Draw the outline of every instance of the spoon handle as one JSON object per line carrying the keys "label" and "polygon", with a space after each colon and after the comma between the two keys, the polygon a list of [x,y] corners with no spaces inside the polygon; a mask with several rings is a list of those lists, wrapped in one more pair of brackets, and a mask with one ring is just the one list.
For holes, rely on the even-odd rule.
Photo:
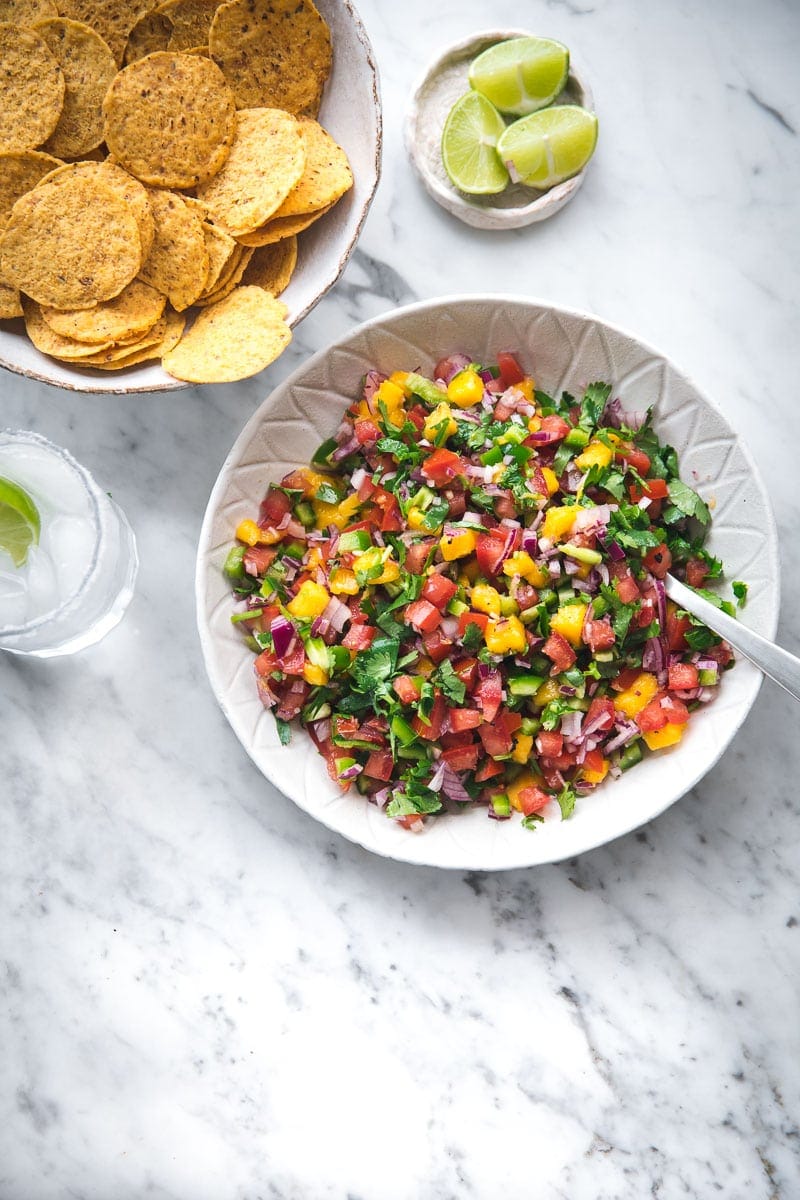
{"label": "spoon handle", "polygon": [[682,608],[700,619],[711,629],[725,638],[732,648],[750,660],[765,674],[781,686],[796,699],[800,700],[800,659],[794,655],[746,627],[670,575],[665,580],[667,595]]}

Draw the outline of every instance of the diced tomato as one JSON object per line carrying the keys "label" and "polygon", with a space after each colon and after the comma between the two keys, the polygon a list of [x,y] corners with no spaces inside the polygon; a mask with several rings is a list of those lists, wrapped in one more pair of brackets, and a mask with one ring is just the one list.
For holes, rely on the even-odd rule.
{"label": "diced tomato", "polygon": [[[636,504],[645,497],[651,500],[665,499],[669,494],[668,485],[665,479],[646,479],[642,485],[636,482],[630,484],[628,490],[631,502]],[[648,512],[652,511],[648,507]]]}
{"label": "diced tomato", "polygon": [[421,597],[443,610],[458,590],[457,584],[445,576],[435,573],[428,577],[422,589]]}
{"label": "diced tomato", "polygon": [[663,543],[658,546],[650,549],[643,559],[644,566],[654,575],[658,578],[664,578],[670,567],[672,562],[672,555],[666,543]]}
{"label": "diced tomato", "polygon": [[295,679],[282,697],[275,711],[277,716],[285,720],[290,720],[297,716],[305,704],[311,689],[309,685],[302,679]]}
{"label": "diced tomato", "polygon": [[551,659],[554,665],[551,671],[552,676],[572,667],[576,660],[576,654],[565,638],[559,632],[551,632],[541,649],[543,653]]}
{"label": "diced tomato", "polygon": [[620,692],[624,691],[631,687],[641,673],[641,669],[636,667],[627,668],[620,672],[618,676],[611,680],[611,686],[613,690]]}
{"label": "diced tomato", "polygon": [[547,762],[540,762],[540,766],[541,772],[548,787],[556,791],[560,791],[564,785],[564,778],[559,769]]}
{"label": "diced tomato", "polygon": [[541,419],[541,431],[546,432],[549,436],[550,443],[561,440],[566,436],[570,429],[569,424],[561,417],[554,414],[546,416]]}
{"label": "diced tomato", "polygon": [[442,759],[455,771],[475,770],[480,752],[480,747],[476,744],[467,746],[457,747],[443,750]]}
{"label": "diced tomato", "polygon": [[449,721],[450,727],[453,732],[459,732],[471,730],[479,727],[483,721],[482,713],[475,709],[461,708],[449,708]]}
{"label": "diced tomato", "polygon": [[642,600],[641,606],[634,618],[636,625],[640,628],[644,628],[652,622],[656,615],[657,607],[655,598],[647,597]]}
{"label": "diced tomato", "polygon": [[359,652],[368,649],[378,632],[376,628],[365,624],[358,624],[354,623],[342,639],[341,645],[347,649]]}
{"label": "diced tomato", "polygon": [[478,733],[486,753],[495,758],[509,754],[513,746],[513,739],[511,734],[493,724],[484,723],[479,728]]}
{"label": "diced tomato", "polygon": [[704,655],[713,659],[722,667],[726,666],[733,660],[733,653],[726,642],[722,642],[702,652]]}
{"label": "diced tomato", "polygon": [[614,455],[615,459],[624,461],[627,465],[635,470],[642,476],[646,476],[650,470],[651,466],[651,461],[649,457],[645,452],[638,449],[629,444],[622,442],[615,450]]}
{"label": "diced tomato", "polygon": [[487,614],[470,611],[460,614],[458,628],[458,637],[463,638],[469,625],[477,625],[483,634],[487,626],[489,618]]}
{"label": "diced tomato", "polygon": [[270,649],[266,649],[259,654],[254,661],[254,669],[257,675],[265,677],[278,670],[277,660],[274,652]]}
{"label": "diced tomato", "polygon": [[396,822],[402,827],[412,832],[419,833],[424,827],[424,822],[423,817],[416,813],[412,813],[399,816],[395,818]]}
{"label": "diced tomato", "polygon": [[464,463],[459,455],[445,448],[438,448],[421,465],[422,474],[436,487],[443,487],[459,476],[464,474]]}
{"label": "diced tomato", "polygon": [[658,693],[634,718],[642,732],[649,732],[656,731],[664,727],[668,722],[668,715],[660,703],[664,693]]}
{"label": "diced tomato", "polygon": [[667,614],[667,639],[670,652],[679,652],[687,649],[687,643],[685,639],[685,634],[691,627],[691,622],[688,616],[677,616],[676,611],[672,611]]}
{"label": "diced tomato", "polygon": [[666,715],[668,723],[675,724],[684,724],[688,722],[690,715],[689,710],[684,702],[678,698],[669,695],[662,697],[661,704],[662,709]]}
{"label": "diced tomato", "polygon": [[405,623],[411,625],[419,632],[430,632],[437,628],[441,622],[443,616],[437,608],[426,600],[421,599],[412,602],[405,608],[404,619]]}
{"label": "diced tomato", "polygon": [[601,749],[594,749],[585,752],[584,760],[581,767],[585,770],[599,773],[603,771],[605,759]]}
{"label": "diced tomato", "polygon": [[560,755],[551,757],[547,756],[542,756],[539,761],[542,768],[546,764],[555,769],[561,772],[570,771],[576,764],[576,753],[572,752],[563,751]]}
{"label": "diced tomato", "polygon": [[558,731],[551,731],[541,730],[536,737],[535,743],[539,753],[551,759],[556,758],[562,754],[563,748],[563,735]]}
{"label": "diced tomato", "polygon": [[474,691],[474,698],[480,706],[486,722],[493,722],[498,712],[502,701],[502,680],[499,670],[492,669],[479,682]]}
{"label": "diced tomato", "polygon": [[349,597],[348,604],[351,614],[353,624],[364,624],[368,622],[369,618],[361,606],[362,595]]}
{"label": "diced tomato", "polygon": [[254,577],[262,575],[275,559],[277,552],[274,547],[260,546],[248,547],[243,556],[243,564],[245,572]]}
{"label": "diced tomato", "polygon": [[539,593],[533,586],[525,583],[519,583],[516,590],[516,599],[520,609],[523,612],[530,608],[534,607],[539,601]]}
{"label": "diced tomato", "polygon": [[296,638],[294,643],[288,654],[277,658],[277,665],[282,672],[287,675],[302,675],[306,662],[305,650],[302,643],[299,638]]}
{"label": "diced tomato", "polygon": [[503,763],[488,759],[481,766],[477,771],[475,777],[476,782],[484,782],[503,773],[505,768]]}
{"label": "diced tomato", "polygon": [[694,664],[677,663],[669,667],[668,676],[668,685],[670,690],[684,691],[696,688],[699,682],[698,671]]}
{"label": "diced tomato", "polygon": [[357,420],[354,425],[354,433],[360,445],[370,445],[377,441],[380,437],[380,430],[376,422],[368,419]]}
{"label": "diced tomato", "polygon": [[442,630],[439,628],[421,635],[427,656],[437,665],[450,656],[454,646],[454,642],[443,634]]}
{"label": "diced tomato", "polygon": [[406,674],[399,676],[393,680],[392,686],[401,702],[405,704],[411,704],[416,703],[420,696],[420,692],[416,685],[412,676]]}
{"label": "diced tomato", "polygon": [[423,740],[435,741],[440,738],[447,713],[447,706],[442,694],[438,693],[435,697],[427,725],[418,715],[412,719],[412,728]]}
{"label": "diced tomato", "polygon": [[[472,730],[453,731],[451,728],[442,733],[440,741],[442,748],[450,748],[468,746],[475,744],[475,736]],[[450,722],[449,709],[445,723],[446,727]]]}
{"label": "diced tomato", "polygon": [[616,638],[610,622],[607,618],[596,620],[585,621],[582,633],[582,640],[594,653],[605,651],[614,645]]}
{"label": "diced tomato", "polygon": [[503,490],[502,494],[495,497],[494,512],[498,519],[516,519],[518,515],[518,511],[514,503],[512,493]]}
{"label": "diced tomato", "polygon": [[500,530],[491,530],[487,533],[478,533],[476,547],[476,555],[479,567],[482,573],[489,577],[494,577],[499,573],[503,562],[506,556],[506,549],[508,541],[508,535]]}
{"label": "diced tomato", "polygon": [[359,740],[370,744],[379,748],[387,746],[388,723],[385,718],[379,717],[373,717],[359,726],[358,735]]}
{"label": "diced tomato", "polygon": [[406,415],[419,432],[423,429],[428,416],[427,410],[421,404],[416,404],[407,410]]}
{"label": "diced tomato", "polygon": [[463,516],[466,510],[466,498],[463,492],[446,489],[444,496],[448,503],[448,517],[452,520],[457,520]]}
{"label": "diced tomato", "polygon": [[494,421],[500,423],[504,423],[508,421],[515,409],[515,403],[508,403],[501,397],[495,405],[493,412]]}
{"label": "diced tomato", "polygon": [[287,494],[271,485],[266,496],[260,506],[258,524],[262,527],[277,527],[286,515],[291,512],[292,500]]}
{"label": "diced tomato", "polygon": [[434,539],[424,539],[414,543],[407,548],[404,563],[405,570],[411,574],[418,575],[423,571],[428,557],[435,544]]}
{"label": "diced tomato", "polygon": [[616,719],[616,711],[612,700],[607,697],[595,697],[591,702],[585,718],[584,727],[593,729],[597,732],[605,732],[611,729]]}
{"label": "diced tomato", "polygon": [[344,742],[348,742],[355,738],[359,729],[359,724],[357,718],[353,716],[337,716],[332,723],[332,739],[336,745]]}
{"label": "diced tomato", "polygon": [[705,563],[701,559],[690,558],[686,564],[686,583],[691,587],[696,588],[703,587],[708,576],[708,569]]}
{"label": "diced tomato", "polygon": [[470,657],[457,659],[452,665],[455,673],[467,689],[471,691],[477,677],[477,671],[478,663],[476,658]]}
{"label": "diced tomato", "polygon": [[517,799],[521,810],[524,816],[530,816],[535,813],[540,811],[549,803],[551,796],[543,790],[534,786],[522,788],[518,794]]}
{"label": "diced tomato", "polygon": [[390,750],[377,750],[370,753],[364,768],[364,774],[372,778],[387,782],[391,779],[394,764],[393,757]]}
{"label": "diced tomato", "polygon": [[506,387],[520,383],[525,377],[524,373],[517,360],[514,354],[510,352],[502,351],[497,353],[497,365],[500,371],[500,378],[504,386]]}
{"label": "diced tomato", "polygon": [[404,527],[402,516],[399,504],[396,498],[392,496],[390,502],[384,507],[380,527],[382,532],[401,532]]}
{"label": "diced tomato", "polygon": [[615,586],[618,596],[622,603],[629,604],[640,598],[640,594],[637,582],[627,564],[623,562],[616,562],[609,565],[609,571],[615,582]]}

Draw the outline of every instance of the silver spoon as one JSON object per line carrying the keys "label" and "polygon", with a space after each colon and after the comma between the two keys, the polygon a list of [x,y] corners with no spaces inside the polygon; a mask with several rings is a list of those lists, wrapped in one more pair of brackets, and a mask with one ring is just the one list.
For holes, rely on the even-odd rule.
{"label": "silver spoon", "polygon": [[683,609],[701,620],[711,629],[723,637],[733,649],[746,657],[766,675],[786,690],[796,699],[800,700],[800,659],[794,655],[746,627],[667,573],[665,580],[666,594]]}

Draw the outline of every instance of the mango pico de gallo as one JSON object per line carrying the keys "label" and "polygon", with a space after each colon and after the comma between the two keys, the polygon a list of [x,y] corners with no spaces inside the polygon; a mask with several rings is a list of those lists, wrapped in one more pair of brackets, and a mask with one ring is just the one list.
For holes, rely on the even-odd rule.
{"label": "mango pico de gallo", "polygon": [[648,413],[626,413],[606,383],[591,383],[579,399],[565,392],[557,399],[539,390],[511,352],[486,367],[458,353],[439,361],[431,379],[415,371],[369,372],[335,435],[320,447],[310,466],[294,470],[268,489],[257,517],[240,522],[225,568],[239,603],[233,615],[255,652],[255,677],[261,700],[275,714],[282,743],[296,720],[307,730],[340,788],[355,788],[404,827],[418,832],[429,814],[484,805],[490,818],[504,820],[519,812],[528,829],[549,816],[568,818],[578,798],[653,753],[680,742],[693,711],[711,700],[733,655],[724,641],[667,599],[663,579],[670,569],[730,611],[704,584],[721,575],[722,565],[703,547],[710,511],[696,491],[680,480],[675,450],[659,442]]}

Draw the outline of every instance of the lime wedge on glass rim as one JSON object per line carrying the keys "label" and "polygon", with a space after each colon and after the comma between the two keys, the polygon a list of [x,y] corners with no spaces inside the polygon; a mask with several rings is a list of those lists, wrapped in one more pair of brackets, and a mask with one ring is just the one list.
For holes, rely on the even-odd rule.
{"label": "lime wedge on glass rim", "polygon": [[578,106],[562,105],[540,111],[519,119],[508,126],[498,140],[497,151],[513,181],[542,190],[547,189],[576,175],[586,166],[596,147],[598,124],[596,115]]}
{"label": "lime wedge on glass rim", "polygon": [[549,105],[564,88],[569,72],[569,52],[566,46],[556,41],[534,37],[518,37],[492,45],[472,62],[469,72],[469,83],[473,89],[483,95],[501,112],[517,115],[526,115]]}
{"label": "lime wedge on glass rim", "polygon": [[497,153],[497,143],[505,129],[505,122],[494,106],[478,92],[470,91],[454,103],[444,124],[441,147],[443,165],[450,180],[462,192],[475,195],[489,195],[501,192],[509,183],[509,176]]}
{"label": "lime wedge on glass rim", "polygon": [[28,493],[16,483],[4,477],[0,477],[0,548],[9,554],[17,568],[25,565],[31,544],[38,544],[41,526],[40,514],[36,505]]}

